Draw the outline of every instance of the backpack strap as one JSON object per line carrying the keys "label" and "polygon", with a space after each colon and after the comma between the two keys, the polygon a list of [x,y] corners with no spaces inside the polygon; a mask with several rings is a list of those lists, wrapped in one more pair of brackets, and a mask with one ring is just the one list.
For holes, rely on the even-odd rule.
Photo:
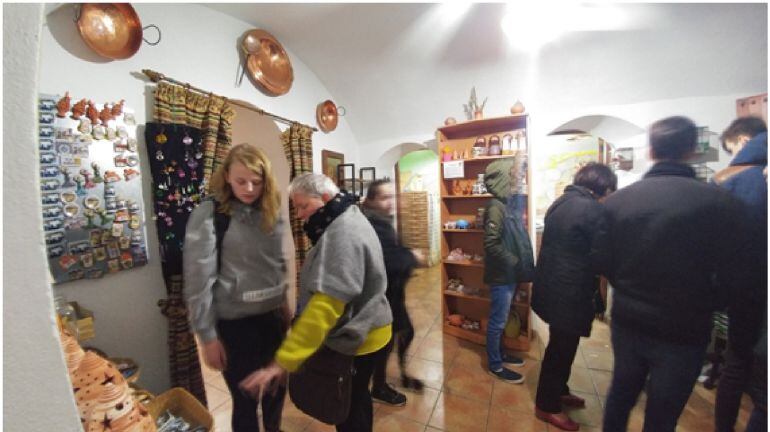
{"label": "backpack strap", "polygon": [[218,210],[220,203],[213,199],[214,207],[213,214],[216,239],[217,261],[217,271],[221,270],[221,252],[224,236],[230,224],[230,216],[224,213],[219,212]]}

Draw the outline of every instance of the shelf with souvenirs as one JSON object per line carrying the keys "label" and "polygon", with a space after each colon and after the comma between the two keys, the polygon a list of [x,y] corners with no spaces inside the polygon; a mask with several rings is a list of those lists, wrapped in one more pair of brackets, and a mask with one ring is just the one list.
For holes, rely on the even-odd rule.
{"label": "shelf with souvenirs", "polygon": [[[522,175],[518,182],[521,195],[525,200],[521,203],[522,219],[527,227],[530,191],[529,180],[527,129],[528,115],[522,114],[510,116],[470,121],[439,128],[436,133],[442,156],[440,171],[442,240],[442,296],[444,332],[480,344],[486,343],[486,325],[490,304],[489,288],[483,281],[484,266],[483,225],[485,206],[492,197],[484,185],[484,173],[489,164],[502,159],[510,159]],[[503,343],[509,349],[528,351],[532,337],[530,300],[531,283],[523,283],[518,285],[516,296],[511,306],[511,312]]]}

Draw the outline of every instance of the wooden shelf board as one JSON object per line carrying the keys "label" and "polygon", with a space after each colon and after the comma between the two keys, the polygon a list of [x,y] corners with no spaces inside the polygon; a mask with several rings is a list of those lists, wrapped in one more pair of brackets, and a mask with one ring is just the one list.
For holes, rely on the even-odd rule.
{"label": "wooden shelf board", "polygon": [[475,195],[450,195],[442,196],[442,199],[486,199],[491,198],[494,196],[491,194],[479,194]]}
{"label": "wooden shelf board", "polygon": [[528,114],[524,114],[504,116],[464,122],[438,128],[438,131],[448,139],[468,138],[478,136],[527,128],[527,120]]}
{"label": "wooden shelf board", "polygon": [[478,229],[442,229],[442,232],[449,233],[484,233],[484,230]]}
{"label": "wooden shelf board", "polygon": [[473,300],[489,303],[491,301],[489,298],[477,295],[469,295],[462,293],[454,291],[448,290],[444,290],[444,294],[447,295],[464,299]]}
{"label": "wooden shelf board", "polygon": [[455,260],[441,259],[444,264],[456,265],[461,266],[474,267],[483,268],[484,264],[482,263],[474,262],[467,260]]}
{"label": "wooden shelf board", "polygon": [[[478,330],[480,331],[467,330],[444,323],[443,328],[445,333],[482,345],[486,345],[486,335],[484,331]],[[517,351],[528,351],[530,347],[530,340],[526,334],[522,334],[515,340],[505,337],[503,339],[503,347]]]}

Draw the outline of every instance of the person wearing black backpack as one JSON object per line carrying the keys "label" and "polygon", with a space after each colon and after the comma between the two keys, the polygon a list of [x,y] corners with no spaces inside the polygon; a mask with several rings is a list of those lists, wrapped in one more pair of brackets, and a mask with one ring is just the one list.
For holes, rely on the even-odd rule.
{"label": "person wearing black backpack", "polygon": [[548,323],[550,336],[543,358],[537,392],[535,416],[561,429],[574,431],[580,427],[563,412],[562,406],[584,408],[585,400],[570,393],[568,382],[580,337],[589,337],[595,313],[594,296],[598,287],[598,278],[592,269],[589,256],[593,239],[603,225],[603,210],[599,202],[617,188],[617,176],[605,165],[592,162],[585,165],[575,174],[573,184],[566,187],[564,193],[549,208],[545,217],[545,224],[533,288],[532,307],[541,319]]}
{"label": "person wearing black backpack", "polygon": [[256,405],[262,404],[264,429],[269,432],[279,431],[285,393],[285,387],[256,401],[238,389],[238,383],[252,371],[269,363],[283,340],[291,318],[286,297],[287,285],[286,264],[282,247],[285,225],[280,215],[280,197],[270,163],[262,151],[249,144],[240,144],[232,148],[223,164],[213,175],[210,187],[214,200],[205,200],[193,211],[187,224],[184,247],[184,292],[192,328],[198,339],[205,363],[211,368],[222,372],[231,394],[233,405],[231,424],[233,432],[260,431]]}

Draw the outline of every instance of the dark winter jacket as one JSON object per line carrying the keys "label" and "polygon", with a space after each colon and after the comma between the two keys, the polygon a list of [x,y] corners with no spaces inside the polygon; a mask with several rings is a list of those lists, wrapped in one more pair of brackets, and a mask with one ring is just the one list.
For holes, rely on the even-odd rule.
{"label": "dark winter jacket", "polygon": [[505,233],[504,229],[507,203],[511,197],[511,170],[515,161],[511,158],[492,162],[486,169],[484,182],[488,192],[494,196],[487,203],[484,216],[484,282],[490,286],[505,285],[512,285],[518,282],[515,267],[520,260],[511,246],[510,241],[506,241],[505,235],[516,236],[529,236],[523,228],[517,233]]}
{"label": "dark winter jacket", "polygon": [[393,315],[393,329],[395,333],[404,328],[408,318],[405,303],[405,288],[413,270],[417,266],[417,261],[410,249],[401,245],[391,219],[382,216],[371,210],[364,208],[364,212],[375,231],[381,243],[387,276],[387,285],[386,296],[389,302]]}
{"label": "dark winter jacket", "polygon": [[681,344],[704,344],[709,339],[713,312],[725,306],[728,298],[732,301],[745,295],[746,267],[746,225],[742,204],[718,187],[695,180],[694,170],[687,165],[673,162],[657,162],[643,179],[611,195],[605,202],[607,221],[606,229],[601,231],[592,254],[598,271],[608,277],[614,289],[612,318],[615,325],[659,339]]}
{"label": "dark winter jacket", "polygon": [[[729,167],[714,175],[714,181],[745,204],[750,223],[750,227],[753,231],[750,238],[751,271],[756,277],[752,283],[754,298],[748,298],[748,304],[743,308],[738,307],[739,313],[730,313],[730,341],[742,340],[749,345],[759,337],[763,315],[766,314],[768,280],[767,275],[767,208],[767,182],[762,171],[767,165],[767,133],[761,133],[750,140],[731,162]],[[749,346],[735,348],[749,349]],[[735,342],[731,343],[735,347]]]}
{"label": "dark winter jacket", "polygon": [[582,336],[589,336],[593,319],[595,314],[593,299],[597,286],[597,279],[589,258],[592,242],[603,221],[603,212],[601,204],[596,200],[588,189],[580,186],[570,185],[565,189],[565,193],[551,205],[546,214],[544,231],[536,269],[536,274],[533,290],[532,306],[539,316],[553,327]]}

